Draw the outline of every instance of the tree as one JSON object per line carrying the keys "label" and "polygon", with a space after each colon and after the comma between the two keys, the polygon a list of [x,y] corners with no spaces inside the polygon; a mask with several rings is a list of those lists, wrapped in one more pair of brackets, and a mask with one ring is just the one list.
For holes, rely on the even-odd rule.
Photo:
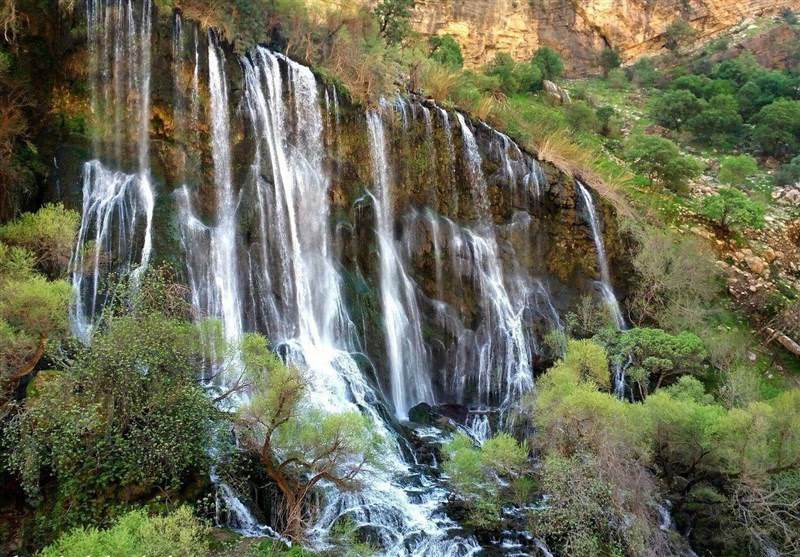
{"label": "tree", "polygon": [[778,99],[773,103],[762,108],[751,120],[755,127],[752,132],[751,139],[755,148],[763,154],[780,158],[785,158],[797,154],[800,149],[800,101],[785,99]]}
{"label": "tree", "polygon": [[756,228],[762,228],[764,224],[765,207],[757,202],[750,200],[748,196],[738,189],[723,187],[718,190],[717,194],[704,198],[701,204],[701,211],[705,216],[726,228],[742,226]]}
{"label": "tree", "polygon": [[414,0],[383,0],[375,6],[374,11],[379,20],[380,33],[386,40],[390,44],[398,44],[407,38],[411,31],[411,14],[410,10],[414,7]]}
{"label": "tree", "polygon": [[633,137],[628,144],[627,155],[634,168],[646,176],[652,181],[659,181],[672,190],[682,190],[688,181],[700,175],[703,166],[692,158],[681,155],[677,145],[668,139],[652,135]]}
{"label": "tree", "polygon": [[652,87],[655,83],[658,77],[658,73],[653,62],[650,58],[640,58],[630,69],[630,77],[632,81],[642,87]]}
{"label": "tree", "polygon": [[714,263],[715,257],[704,244],[691,236],[676,236],[660,228],[647,226],[632,231],[636,241],[636,250],[631,260],[636,276],[627,302],[632,320],[639,326],[649,322],[674,332],[690,327],[701,321],[708,304],[718,292],[717,278],[718,272]]}
{"label": "tree", "polygon": [[35,213],[25,213],[16,220],[0,227],[0,240],[9,245],[25,248],[36,256],[35,265],[41,267],[52,279],[63,276],[69,264],[77,237],[77,233],[80,222],[80,216],[77,212],[65,209],[61,203],[45,205]]}
{"label": "tree", "polygon": [[697,30],[683,20],[676,20],[667,27],[664,33],[665,47],[672,52],[678,52],[693,41],[698,34]]}
{"label": "tree", "polygon": [[[110,303],[88,344],[80,348],[65,370],[40,373],[24,407],[5,434],[13,451],[10,458],[11,467],[19,474],[28,497],[35,504],[44,496],[53,503],[49,526],[57,531],[91,520],[102,523],[122,498],[132,501],[159,493],[173,493],[199,474],[206,474],[215,413],[211,401],[197,384],[197,371],[202,368],[202,345],[198,328],[175,313],[163,313],[177,303],[167,298],[173,291],[162,270],[152,269],[139,280],[138,287],[126,282],[113,291]],[[53,478],[42,486],[41,477]]]}
{"label": "tree", "polygon": [[480,447],[476,448],[468,437],[460,434],[441,448],[445,459],[443,466],[452,489],[463,500],[468,512],[468,522],[474,527],[481,529],[492,529],[499,520],[502,504],[517,498],[526,498],[530,490],[523,477],[528,468],[528,448],[526,443],[519,443],[508,433],[500,433],[489,439]]}
{"label": "tree", "polygon": [[564,70],[562,59],[556,51],[548,47],[540,47],[534,54],[532,61],[540,70],[543,78],[552,81],[563,75]]}
{"label": "tree", "polygon": [[757,162],[754,158],[747,155],[739,155],[741,156],[726,157],[722,162],[720,166],[719,179],[722,183],[732,186],[744,186],[752,176],[758,173],[758,167]]}
{"label": "tree", "polygon": [[800,182],[800,156],[792,159],[789,164],[784,164],[775,172],[774,181],[776,185],[793,185]]}
{"label": "tree", "polygon": [[430,55],[432,59],[443,65],[457,69],[462,69],[464,61],[461,49],[459,44],[452,35],[434,35],[429,38]]}
{"label": "tree", "polygon": [[278,487],[284,499],[285,521],[285,533],[292,539],[299,539],[303,530],[303,504],[312,489],[320,482],[325,481],[343,491],[355,491],[361,488],[360,478],[366,467],[377,464],[376,458],[380,453],[382,440],[365,416],[357,412],[329,414],[319,409],[306,407],[303,401],[307,388],[307,381],[296,368],[285,366],[278,357],[269,351],[266,340],[258,334],[250,334],[243,339],[242,356],[252,388],[251,401],[239,413],[237,429],[243,442],[256,451],[266,472]]}
{"label": "tree", "polygon": [[610,375],[607,354],[602,346],[588,339],[580,340],[574,340],[570,339],[567,344],[567,350],[564,359],[556,364],[573,373],[575,377],[583,381],[592,381],[600,390],[608,390],[610,386]]}
{"label": "tree", "polygon": [[574,130],[578,132],[597,131],[598,127],[598,120],[595,111],[587,102],[581,100],[577,100],[565,107],[565,115],[567,124]]}
{"label": "tree", "polygon": [[738,108],[735,98],[731,95],[719,95],[712,98],[702,112],[691,118],[686,124],[687,129],[692,132],[695,138],[708,144],[722,146],[733,144],[738,140],[742,133],[743,125],[742,119],[738,112]]}
{"label": "tree", "polygon": [[702,101],[695,96],[691,91],[683,89],[679,89],[665,92],[654,100],[650,108],[650,113],[653,119],[659,124],[665,127],[676,130],[680,129],[690,120],[702,112],[704,108]]}
{"label": "tree", "polygon": [[607,78],[610,71],[620,67],[622,62],[620,51],[615,48],[609,48],[607,47],[601,51],[599,58],[599,63],[602,69],[604,77]]}
{"label": "tree", "polygon": [[496,54],[484,71],[489,76],[496,77],[499,81],[501,91],[506,95],[511,96],[521,91],[521,84],[517,70],[517,62],[507,53],[501,52]]}

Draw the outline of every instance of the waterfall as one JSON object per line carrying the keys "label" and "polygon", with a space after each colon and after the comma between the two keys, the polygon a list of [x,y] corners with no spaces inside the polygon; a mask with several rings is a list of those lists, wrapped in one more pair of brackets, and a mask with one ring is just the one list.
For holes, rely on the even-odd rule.
{"label": "waterfall", "polygon": [[[153,246],[152,231],[155,195],[150,176],[149,145],[152,15],[152,0],[143,0],[138,14],[131,0],[87,0],[87,36],[89,45],[93,151],[95,158],[83,166],[83,197],[82,220],[76,247],[70,266],[76,298],[71,314],[74,332],[84,340],[90,335],[92,318],[103,302],[102,282],[108,270],[124,274],[132,272],[134,281],[146,269],[151,259]],[[127,173],[120,169],[135,165],[135,172]],[[113,124],[109,130],[108,113],[113,114]],[[126,117],[126,111],[131,111],[135,117]]]}
{"label": "waterfall", "polygon": [[584,203],[597,253],[600,276],[600,280],[599,285],[602,296],[611,313],[617,328],[622,331],[626,330],[626,325],[617,299],[614,293],[611,285],[610,276],[603,238],[600,228],[600,221],[591,195],[585,186],[581,183],[577,182],[578,190]]}
{"label": "waterfall", "polygon": [[[398,417],[405,418],[412,406],[420,402],[433,402],[427,351],[422,337],[421,318],[414,285],[404,268],[395,243],[391,185],[392,181],[383,122],[380,112],[371,112],[367,115],[372,160],[375,177],[376,192],[372,195],[375,208],[380,256],[380,290],[388,356],[392,399]],[[405,106],[403,102],[403,117],[405,122]]]}

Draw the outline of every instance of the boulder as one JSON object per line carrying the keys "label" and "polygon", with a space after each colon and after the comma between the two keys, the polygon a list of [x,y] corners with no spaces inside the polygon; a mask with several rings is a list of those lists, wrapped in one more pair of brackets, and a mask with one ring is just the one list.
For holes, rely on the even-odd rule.
{"label": "boulder", "polygon": [[430,404],[423,402],[409,409],[409,421],[419,424],[426,425],[434,425],[435,422],[439,415]]}

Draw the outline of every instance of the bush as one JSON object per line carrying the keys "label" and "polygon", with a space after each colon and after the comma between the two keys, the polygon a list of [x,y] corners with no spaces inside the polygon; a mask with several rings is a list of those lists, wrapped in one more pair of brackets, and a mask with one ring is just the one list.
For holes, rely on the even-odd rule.
{"label": "bush", "polygon": [[565,108],[565,112],[566,120],[571,129],[577,132],[597,131],[599,127],[596,112],[587,102],[580,100],[576,100]]}
{"label": "bush", "polygon": [[94,528],[77,528],[66,534],[53,544],[42,550],[39,557],[95,557],[109,555],[120,557],[196,557],[208,553],[210,529],[195,518],[190,508],[183,506],[165,517],[151,517],[143,510],[133,511],[121,517],[108,530],[98,530]]}
{"label": "bush", "polygon": [[556,51],[548,47],[540,47],[533,56],[532,63],[540,69],[543,78],[552,81],[558,78],[563,74],[564,70],[562,59]]}
{"label": "bush", "polygon": [[698,34],[697,30],[683,20],[676,20],[667,27],[664,33],[665,47],[672,52],[677,52],[691,43]]}
{"label": "bush", "polygon": [[557,364],[575,375],[577,379],[593,382],[596,387],[603,390],[608,390],[611,386],[608,358],[604,348],[591,340],[586,339],[582,340],[568,340],[566,355],[562,361]]}
{"label": "bush", "polygon": [[628,81],[625,72],[621,69],[617,68],[609,71],[607,78],[609,85],[610,86],[615,89],[624,89],[628,86]]}
{"label": "bush", "polygon": [[785,164],[779,167],[774,176],[774,183],[777,185],[792,185],[800,183],[800,157],[794,157],[789,164]]}
{"label": "bush", "polygon": [[743,186],[747,184],[748,180],[758,173],[758,167],[757,162],[754,158],[747,155],[739,155],[741,156],[727,157],[722,161],[720,166],[719,179],[721,183],[732,186]]}
{"label": "bush", "polygon": [[712,98],[704,109],[698,114],[686,122],[686,128],[693,134],[695,138],[707,144],[719,146],[726,146],[737,142],[742,133],[743,127],[742,119],[738,112],[738,108],[735,98],[730,95],[719,95]]}
{"label": "bush", "polygon": [[630,69],[628,73],[631,80],[638,85],[642,87],[652,87],[655,83],[658,77],[658,73],[653,62],[650,58],[640,58]]}
{"label": "bush", "polygon": [[764,224],[765,208],[762,204],[750,200],[746,194],[735,188],[720,188],[716,194],[705,198],[701,203],[701,210],[704,215],[721,226],[727,228],[743,226],[743,227],[762,228]]}
{"label": "bush", "polygon": [[751,120],[755,127],[752,132],[751,139],[754,147],[761,153],[778,158],[785,158],[797,154],[800,149],[800,101],[785,99],[778,99],[773,103],[762,108]]}
{"label": "bush", "polygon": [[627,151],[627,158],[635,169],[646,176],[652,181],[658,181],[668,188],[674,191],[681,191],[685,188],[688,181],[700,175],[702,171],[702,164],[689,157],[683,156],[675,143],[665,138],[651,135],[632,137],[629,143]]}
{"label": "bush", "polygon": [[691,91],[683,89],[668,91],[655,99],[650,108],[651,117],[660,125],[675,130],[681,129],[687,122],[702,112],[704,108],[703,103]]}
{"label": "bush", "polygon": [[604,77],[608,77],[611,70],[619,68],[621,66],[622,60],[619,50],[615,48],[604,48],[599,57],[599,62],[601,69],[602,67]]}
{"label": "bush", "polygon": [[450,35],[437,35],[429,37],[430,57],[434,60],[445,66],[457,69],[462,69],[464,61],[463,56],[459,43]]}

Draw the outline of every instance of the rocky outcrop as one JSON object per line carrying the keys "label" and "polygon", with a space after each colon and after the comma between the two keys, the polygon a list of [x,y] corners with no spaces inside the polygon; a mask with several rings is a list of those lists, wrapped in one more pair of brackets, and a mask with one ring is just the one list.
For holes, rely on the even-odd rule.
{"label": "rocky outcrop", "polygon": [[[800,9],[800,0],[629,0],[622,2],[607,0],[416,0],[413,16],[413,24],[416,30],[424,35],[451,34],[461,43],[467,65],[473,67],[487,63],[497,52],[507,52],[517,59],[529,59],[537,48],[544,45],[559,50],[571,70],[588,71],[595,65],[597,52],[608,46],[620,49],[626,62],[658,52],[663,48],[663,34],[668,25],[677,19],[688,21],[706,37],[727,30],[749,18],[780,13],[783,8]],[[341,0],[312,0],[318,4],[341,5]]]}

